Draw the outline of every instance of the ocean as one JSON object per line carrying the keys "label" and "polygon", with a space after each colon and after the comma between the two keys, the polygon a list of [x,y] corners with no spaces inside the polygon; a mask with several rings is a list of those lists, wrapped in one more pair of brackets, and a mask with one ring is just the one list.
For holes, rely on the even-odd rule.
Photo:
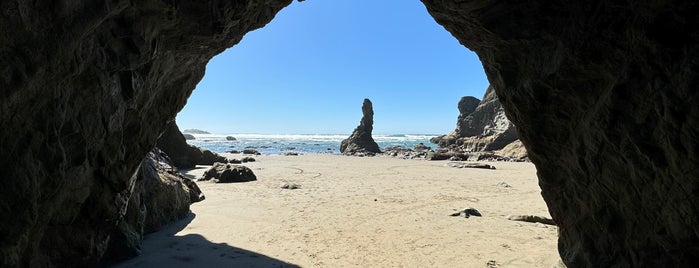
{"label": "ocean", "polygon": [[[342,140],[348,138],[349,134],[344,135],[292,134],[208,134],[192,134],[196,139],[186,141],[190,144],[219,153],[229,152],[233,150],[241,151],[245,149],[252,149],[256,150],[262,154],[284,154],[288,153],[311,154],[317,153],[336,154],[340,154],[339,148]],[[374,139],[382,150],[387,147],[398,146],[411,149],[416,145],[420,143],[436,148],[436,145],[429,143],[429,139],[438,135],[418,134],[397,134],[395,135],[373,135]],[[233,141],[226,140],[226,136],[231,136],[237,139]]]}

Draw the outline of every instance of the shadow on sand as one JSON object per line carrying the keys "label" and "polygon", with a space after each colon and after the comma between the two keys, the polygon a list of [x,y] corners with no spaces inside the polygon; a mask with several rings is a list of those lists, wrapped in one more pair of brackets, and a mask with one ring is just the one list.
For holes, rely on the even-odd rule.
{"label": "shadow on sand", "polygon": [[176,233],[184,229],[195,217],[195,213],[190,213],[187,217],[169,225],[157,232],[147,235],[144,240],[142,252],[140,256],[116,264],[110,267],[301,267],[297,265],[292,264],[254,252],[234,247],[224,243],[214,243],[197,234],[190,234],[182,236],[175,236]]}

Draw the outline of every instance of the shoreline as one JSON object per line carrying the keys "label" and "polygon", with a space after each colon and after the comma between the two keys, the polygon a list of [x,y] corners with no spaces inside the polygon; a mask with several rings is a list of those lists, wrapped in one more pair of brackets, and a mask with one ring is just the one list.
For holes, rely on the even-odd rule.
{"label": "shoreline", "polygon": [[[454,168],[447,165],[450,161],[414,161],[392,157],[352,157],[328,154],[306,154],[296,156],[270,155],[255,156],[256,161],[245,163],[257,175],[257,181],[231,184],[198,183],[207,200],[191,205],[192,213],[185,226],[181,221],[165,229],[147,236],[141,256],[119,263],[115,267],[145,267],[157,264],[184,267],[224,265],[228,266],[323,267],[483,267],[490,262],[502,267],[549,267],[558,261],[556,226],[506,220],[507,215],[533,215],[551,217],[540,194],[534,164],[527,162],[487,162],[496,166],[496,170]],[[472,206],[482,213],[482,217],[450,217],[451,212]],[[192,177],[198,177],[205,171],[206,165],[182,172]],[[299,184],[301,189],[289,190],[279,188],[284,183]],[[499,182],[506,182],[511,188],[498,187]]]}

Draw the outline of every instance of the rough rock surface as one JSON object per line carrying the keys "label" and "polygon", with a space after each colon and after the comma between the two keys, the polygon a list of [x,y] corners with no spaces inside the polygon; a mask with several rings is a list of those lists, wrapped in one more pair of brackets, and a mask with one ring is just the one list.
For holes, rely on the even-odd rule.
{"label": "rough rock surface", "polygon": [[531,161],[536,165],[543,196],[560,231],[559,252],[567,267],[693,267],[699,260],[699,135],[699,21],[699,5],[692,1],[529,1],[523,2],[422,0],[431,15],[464,45],[477,53],[507,115],[517,127],[519,137],[528,150]]}
{"label": "rough rock surface", "polygon": [[245,166],[220,163],[217,162],[203,174],[199,181],[208,181],[210,180],[217,183],[223,183],[244,182],[255,181],[256,177],[251,169]]}
{"label": "rough rock surface", "polygon": [[179,168],[183,169],[192,168],[198,165],[212,165],[216,162],[227,162],[226,158],[210,151],[188,144],[183,133],[181,133],[175,121],[171,121],[157,142],[157,146],[168,155],[174,165]]}
{"label": "rough rock surface", "polygon": [[2,126],[0,133],[0,178],[4,179],[0,192],[0,267],[91,266],[99,262],[111,234],[124,214],[135,183],[134,173],[167,124],[183,106],[196,84],[203,76],[205,67],[210,58],[240,41],[245,34],[268,23],[281,8],[289,4],[291,0],[189,1],[125,1],[19,1],[9,0],[0,2],[0,119]]}
{"label": "rough rock surface", "polygon": [[[462,1],[422,0],[432,16],[463,44],[477,53],[508,117],[518,128],[518,133],[538,171],[542,194],[560,231],[559,247],[562,259],[570,267],[691,267],[699,261],[698,157],[699,153],[699,62],[698,5],[692,1]],[[0,196],[0,266],[88,266],[96,264],[107,246],[108,237],[124,214],[134,186],[137,167],[198,82],[209,59],[241,40],[244,34],[263,25],[292,0],[204,1],[8,1],[0,2],[0,123],[0,164],[0,176],[4,181]]]}
{"label": "rough rock surface", "polygon": [[130,198],[124,219],[120,222],[118,227],[111,236],[104,262],[114,261],[125,258],[134,257],[140,253],[143,235],[154,231],[166,224],[183,217],[189,213],[190,204],[203,200],[204,196],[194,181],[181,175],[177,169],[171,165],[166,155],[156,148],[148,154],[141,164],[137,176],[133,194]]}
{"label": "rough rock surface", "polygon": [[381,152],[378,145],[374,140],[372,136],[373,126],[373,107],[371,101],[368,99],[364,99],[362,107],[362,116],[360,123],[349,137],[341,142],[340,151],[341,153],[349,155],[358,154],[375,154]]}
{"label": "rough rock surface", "polygon": [[484,95],[483,100],[476,103],[477,99],[473,97],[463,97],[459,102],[458,106],[460,113],[457,120],[457,126],[455,130],[449,134],[433,138],[430,141],[437,144],[441,147],[457,146],[464,150],[472,152],[499,150],[517,139],[516,127],[507,119],[504,110],[498,99],[492,86],[489,86]]}
{"label": "rough rock surface", "polygon": [[528,155],[525,147],[520,140],[517,140],[507,145],[503,148],[502,149],[495,152],[498,155],[509,158],[519,159],[523,160],[528,159],[527,157]]}

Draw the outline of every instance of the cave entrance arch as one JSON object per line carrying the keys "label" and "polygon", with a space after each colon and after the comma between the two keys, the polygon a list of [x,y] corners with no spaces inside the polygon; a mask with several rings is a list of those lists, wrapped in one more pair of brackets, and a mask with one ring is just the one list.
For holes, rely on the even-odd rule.
{"label": "cave entrance arch", "polygon": [[[300,4],[296,3],[282,10],[270,24],[255,32],[251,32],[237,45],[211,60],[207,69],[207,74],[188,101],[188,104],[178,118],[178,123],[182,129],[189,128],[199,128],[211,131],[207,126],[197,125],[197,120],[204,120],[202,114],[186,123],[182,117],[183,113],[194,113],[188,110],[196,103],[201,108],[202,104],[212,108],[210,118],[214,118],[220,115],[233,118],[228,124],[234,126],[239,123],[236,118],[244,117],[255,118],[255,127],[263,127],[258,116],[256,107],[249,107],[233,112],[221,112],[217,107],[226,106],[245,105],[238,100],[254,98],[245,91],[271,91],[257,104],[260,108],[270,105],[269,98],[281,97],[286,101],[290,98],[289,94],[295,94],[304,90],[303,86],[309,86],[319,87],[320,91],[310,93],[322,95],[322,91],[350,91],[357,90],[361,93],[350,97],[341,96],[345,99],[335,99],[325,100],[329,103],[289,103],[288,112],[299,108],[316,111],[324,109],[315,106],[322,106],[340,101],[347,101],[347,105],[344,109],[351,111],[354,116],[340,120],[346,121],[345,132],[339,132],[346,135],[355,127],[359,118],[358,113],[359,102],[366,96],[373,100],[376,111],[375,130],[383,122],[380,104],[372,95],[374,90],[385,90],[384,86],[378,85],[365,84],[363,76],[368,74],[366,70],[356,69],[344,62],[348,58],[340,57],[320,60],[316,58],[303,59],[293,56],[308,54],[321,53],[313,50],[326,49],[316,45],[319,43],[339,47],[343,46],[349,40],[333,36],[323,36],[323,33],[315,33],[314,30],[322,31],[329,27],[368,27],[369,21],[361,25],[335,25],[321,20],[346,20],[351,19],[360,20],[365,19],[359,9],[355,14],[343,17],[335,12],[328,12],[334,15],[330,18],[325,17],[314,21],[307,20],[306,24],[293,23],[293,16],[302,17],[309,15],[301,12],[309,9],[313,13],[312,4],[322,4],[318,2],[308,2]],[[408,65],[412,64],[424,68],[436,68],[432,66],[420,66],[421,63],[428,64],[438,64],[443,61],[473,61],[475,57],[469,59],[456,56],[426,60],[422,62],[403,61],[393,56],[395,62],[377,62],[371,59],[372,53],[395,53],[386,49],[387,44],[383,44],[381,40],[367,40],[362,43],[354,43],[348,44],[348,48],[335,49],[332,53],[352,58],[354,54],[359,54],[362,61],[369,65],[383,65],[389,68],[379,70],[392,78],[386,80],[398,83],[400,79],[412,81],[430,81],[435,78],[417,73],[407,73],[401,76],[394,76],[392,66],[403,64]],[[480,99],[488,85],[484,76],[479,79],[485,80],[477,84],[463,72],[447,74],[443,77],[436,77],[437,80],[460,78],[457,87],[457,93],[451,96],[446,104],[439,104],[429,101],[421,102],[417,109],[407,109],[419,113],[427,109],[433,109],[437,106],[442,106],[451,112],[447,115],[438,115],[444,118],[446,130],[436,134],[444,134],[453,130],[454,122],[458,115],[455,110],[458,99],[465,95],[474,95]],[[435,28],[441,34],[438,38],[445,38],[452,42],[450,49],[456,47],[457,54],[470,54],[468,50],[456,42],[453,37],[433,20],[419,2],[415,1],[423,16],[421,22]],[[316,72],[324,68],[329,69],[337,68],[340,73],[332,73],[330,78],[321,77],[324,83],[310,83],[302,80],[300,85],[278,84],[295,78],[321,75]],[[443,48],[420,43],[421,47],[412,46],[408,53],[421,53],[427,50],[439,50]],[[435,42],[438,40],[430,40],[430,36],[422,36],[418,34],[410,35],[411,40],[406,40],[404,36],[399,35],[392,37],[404,41],[414,41],[422,38],[425,43]],[[240,64],[249,70],[234,69],[238,71],[249,71],[244,74],[230,74],[231,70],[224,69],[228,65]],[[430,85],[434,81],[423,84],[425,91],[435,92],[430,94],[438,94],[441,90],[438,86]],[[255,50],[255,46],[261,42],[276,45],[265,51]],[[207,79],[214,79],[213,76],[232,78],[226,82],[211,83]],[[446,199],[453,198],[467,200],[477,200],[477,198],[461,197],[448,195],[436,197]],[[396,93],[394,98],[387,98],[387,100],[405,102],[406,96]],[[285,28],[278,28],[278,25],[290,24],[299,32],[293,31],[284,32]],[[462,88],[476,87],[479,93],[470,93]],[[404,28],[398,29],[381,29],[387,34],[393,31],[406,31]],[[203,93],[217,86],[223,86],[218,90],[205,94]],[[379,14],[389,12],[386,10],[375,9],[371,11]],[[539,255],[556,254],[555,248]],[[482,72],[479,59],[475,59],[479,73]],[[351,84],[351,88],[335,84],[339,82]],[[307,29],[315,24],[323,25],[325,27]],[[391,15],[391,19],[399,20],[394,24],[400,24],[401,19]],[[496,185],[499,181],[492,182],[491,188],[498,189]],[[382,20],[376,27],[390,23]],[[306,40],[296,38],[295,35],[303,35]],[[410,115],[393,115],[393,117],[409,117]],[[392,43],[387,46],[396,46],[407,45]],[[532,182],[536,180],[533,176],[526,177]],[[236,134],[234,130],[222,134]],[[259,53],[265,53],[275,55],[271,57]],[[248,77],[251,82],[241,82]],[[353,36],[349,39],[360,39],[362,38]],[[251,100],[245,102],[249,104],[256,103]],[[333,78],[338,79],[338,82],[328,80]],[[411,131],[406,133],[426,134]],[[353,2],[352,6],[363,6]],[[338,3],[324,3],[332,6]],[[338,38],[338,40],[326,40],[329,38]],[[373,48],[383,46],[384,50]],[[429,58],[430,53],[423,53],[429,56],[421,55]],[[384,134],[398,134],[407,132],[391,133]],[[502,242],[509,248],[508,242]],[[303,61],[308,60],[311,64],[307,64]],[[370,69],[363,65],[362,69]],[[240,84],[250,85],[248,88]],[[345,98],[353,98],[350,102]],[[370,72],[377,72],[374,68]],[[534,191],[538,194],[538,187]],[[346,31],[340,30],[345,35]],[[277,82],[268,85],[269,82]],[[399,86],[393,86],[405,90]],[[273,129],[279,129],[278,125]],[[508,222],[502,217],[502,221]],[[250,131],[260,131],[254,129]],[[279,67],[274,65],[283,65]]]}
{"label": "cave entrance arch", "polygon": [[[198,128],[217,133],[318,134],[349,134],[356,125],[361,115],[359,108],[363,99],[368,97],[374,103],[375,117],[374,134],[443,134],[451,131],[459,111],[455,108],[460,97],[470,95],[481,99],[488,83],[477,56],[461,45],[429,16],[422,4],[417,1],[397,5],[388,2],[376,3],[369,1],[341,1],[329,3],[317,2],[295,2],[281,10],[271,22],[261,29],[248,33],[239,44],[213,58],[207,66],[206,74],[176,119],[181,128]],[[217,120],[218,116],[236,118],[230,121]],[[364,9],[368,5],[374,6],[371,10]]]}

